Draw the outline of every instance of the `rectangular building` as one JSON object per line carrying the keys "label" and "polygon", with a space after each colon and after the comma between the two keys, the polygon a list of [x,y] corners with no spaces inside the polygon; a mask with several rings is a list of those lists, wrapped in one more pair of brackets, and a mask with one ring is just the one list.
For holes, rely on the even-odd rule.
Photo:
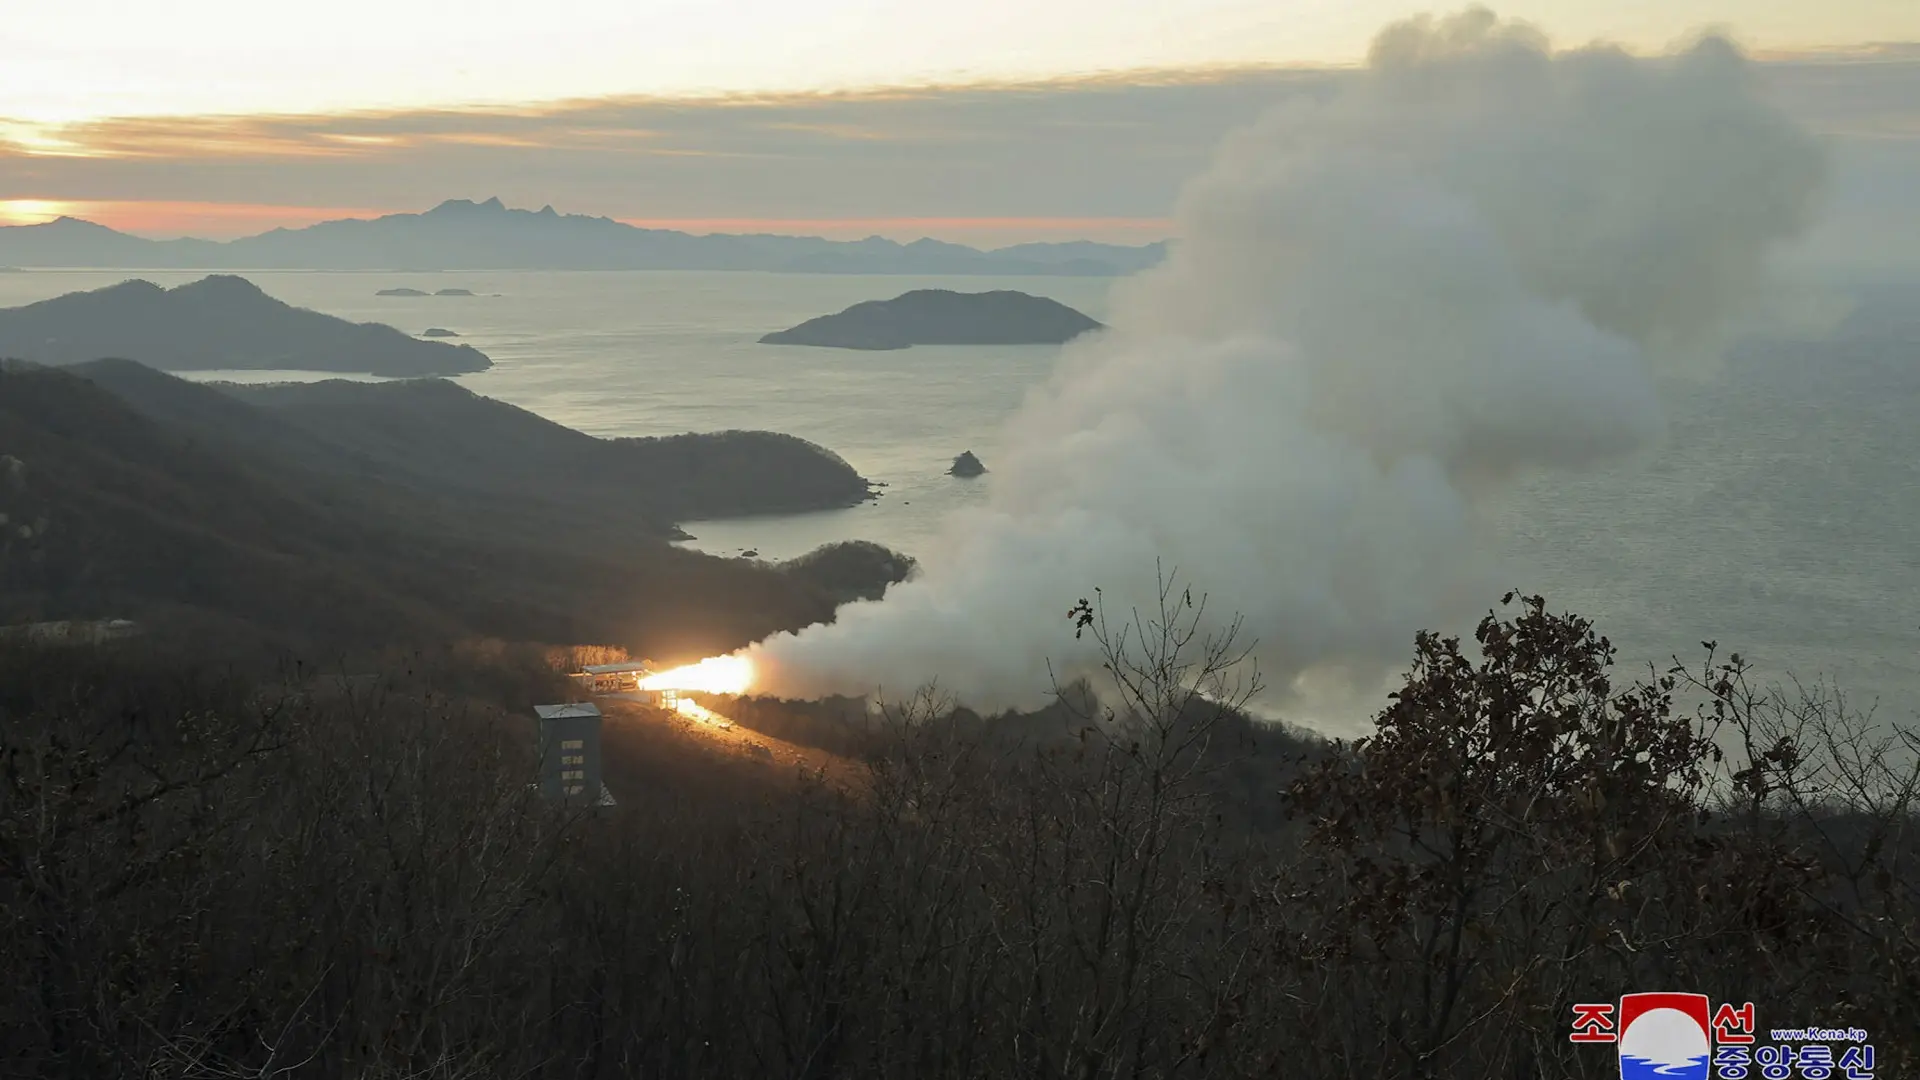
{"label": "rectangular building", "polygon": [[650,662],[645,660],[584,666],[574,677],[577,684],[583,686],[591,693],[618,693],[636,691],[641,682],[653,673]]}
{"label": "rectangular building", "polygon": [[601,741],[602,713],[592,703],[535,706],[539,722],[540,782],[543,794],[554,800],[596,805],[608,802],[602,778]]}

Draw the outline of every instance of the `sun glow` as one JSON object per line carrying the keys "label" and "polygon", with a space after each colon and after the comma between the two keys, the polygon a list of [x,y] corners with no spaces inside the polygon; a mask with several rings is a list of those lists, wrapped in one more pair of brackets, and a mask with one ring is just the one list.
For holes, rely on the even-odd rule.
{"label": "sun glow", "polygon": [[650,691],[671,690],[736,695],[744,692],[752,683],[753,671],[751,662],[743,657],[731,656],[718,656],[649,676],[639,683],[638,689]]}
{"label": "sun glow", "polygon": [[39,224],[51,221],[70,212],[70,205],[64,201],[39,199],[0,199],[0,225],[24,225]]}

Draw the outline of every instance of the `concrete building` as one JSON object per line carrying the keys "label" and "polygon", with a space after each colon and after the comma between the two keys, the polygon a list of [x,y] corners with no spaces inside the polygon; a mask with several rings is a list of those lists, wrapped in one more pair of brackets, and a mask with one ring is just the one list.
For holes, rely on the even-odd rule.
{"label": "concrete building", "polygon": [[589,665],[569,677],[583,700],[597,694],[617,694],[632,700],[669,709],[675,708],[678,700],[677,692],[670,690],[644,690],[639,687],[654,672],[650,661],[639,661]]}
{"label": "concrete building", "polygon": [[612,805],[613,801],[602,780],[601,731],[603,718],[599,708],[589,703],[535,706],[539,723],[540,785],[543,794],[553,800],[586,805]]}
{"label": "concrete building", "polygon": [[572,676],[576,685],[589,693],[614,693],[635,691],[643,680],[653,673],[650,661],[645,660],[583,666],[581,671]]}

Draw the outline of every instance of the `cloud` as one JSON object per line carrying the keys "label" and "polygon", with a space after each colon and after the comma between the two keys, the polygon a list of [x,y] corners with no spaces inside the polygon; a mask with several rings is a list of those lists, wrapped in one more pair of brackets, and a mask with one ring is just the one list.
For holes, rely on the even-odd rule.
{"label": "cloud", "polygon": [[1150,610],[1157,559],[1215,598],[1209,631],[1241,614],[1263,673],[1285,702],[1348,678],[1362,691],[1404,655],[1417,629],[1452,626],[1494,595],[1483,558],[1487,500],[1520,475],[1584,467],[1644,446],[1663,426],[1654,377],[1711,354],[1727,321],[1759,296],[1765,256],[1809,223],[1824,170],[1819,144],[1758,95],[1750,65],[1719,38],[1656,61],[1602,48],[1552,54],[1537,33],[1482,12],[1394,25],[1377,39],[1370,68],[1321,101],[1287,100],[1224,140],[1179,199],[1179,242],[1166,264],[1116,285],[1105,332],[1067,346],[1054,374],[1009,423],[987,503],[957,515],[921,561],[921,576],[797,634],[779,634],[750,650],[765,691],[787,696],[906,691],[933,680],[975,707],[1035,706],[1048,698],[1051,673],[1093,673],[1100,659],[1066,633],[1068,607],[1100,586],[1111,611]]}
{"label": "cloud", "polygon": [[0,225],[42,224],[64,215],[102,223],[121,230],[156,237],[195,235],[220,237],[252,234],[278,227],[298,227],[340,218],[377,216],[378,212],[362,207],[314,207],[265,204],[177,202],[150,200],[120,201],[64,201],[25,199],[0,199]]}
{"label": "cloud", "polygon": [[[1318,82],[1318,73],[1256,72],[1168,77],[1138,85],[1116,80],[817,96],[762,96],[707,100],[624,99],[572,102],[538,107],[305,117],[195,118],[117,121],[35,130],[36,144],[16,137],[0,143],[0,189],[39,199],[259,203],[263,191],[292,206],[365,206],[417,211],[448,197],[498,195],[510,203],[645,220],[1114,219],[1122,223],[1166,219],[1176,186],[1223,124],[1247,120],[1273,93]],[[1137,229],[1124,227],[1115,238],[1140,239]],[[1001,238],[1023,239],[1017,227]]]}
{"label": "cloud", "polygon": [[[362,206],[397,212],[423,209],[445,198],[500,196],[511,204],[645,220],[1049,219],[1159,220],[1168,217],[1181,182],[1204,164],[1214,144],[1279,100],[1322,100],[1357,73],[1346,69],[1225,68],[1151,72],[1043,82],[897,89],[838,94],[596,99],[523,106],[318,115],[134,119],[56,126],[0,121],[0,190],[16,197],[83,201],[260,204],[262,193],[293,207]],[[1812,129],[1849,143],[1876,143],[1892,149],[1859,160],[1870,173],[1851,187],[1871,191],[1920,180],[1900,148],[1920,145],[1920,47],[1887,45],[1846,52],[1784,55],[1755,69],[1768,98]]]}

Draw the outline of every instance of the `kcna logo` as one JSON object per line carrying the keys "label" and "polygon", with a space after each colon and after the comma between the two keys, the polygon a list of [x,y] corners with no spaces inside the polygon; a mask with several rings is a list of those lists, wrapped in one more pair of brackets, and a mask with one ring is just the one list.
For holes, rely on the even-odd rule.
{"label": "kcna logo", "polygon": [[[1622,996],[1614,1024],[1604,1023],[1614,1011],[1611,1006],[1577,1006],[1573,1041],[1617,1041],[1622,1080],[1653,1078],[1664,1080],[1706,1080],[1710,1075],[1711,1041],[1711,1008],[1707,995],[1682,993],[1635,993]],[[1746,1005],[1746,1030],[1751,1031],[1752,1005]],[[1735,1015],[1730,1005],[1722,1008]]]}
{"label": "kcna logo", "polygon": [[[1857,1029],[1831,1030],[1822,1028],[1772,1029],[1772,1040],[1795,1045],[1756,1045],[1755,1010],[1751,1001],[1738,1007],[1726,1002],[1713,1011],[1705,994],[1652,992],[1625,994],[1618,1003],[1574,1004],[1572,1043],[1617,1043],[1621,1080],[1873,1080],[1873,1047],[1865,1044],[1866,1033]],[[1836,1052],[1831,1043],[1856,1043]]]}

